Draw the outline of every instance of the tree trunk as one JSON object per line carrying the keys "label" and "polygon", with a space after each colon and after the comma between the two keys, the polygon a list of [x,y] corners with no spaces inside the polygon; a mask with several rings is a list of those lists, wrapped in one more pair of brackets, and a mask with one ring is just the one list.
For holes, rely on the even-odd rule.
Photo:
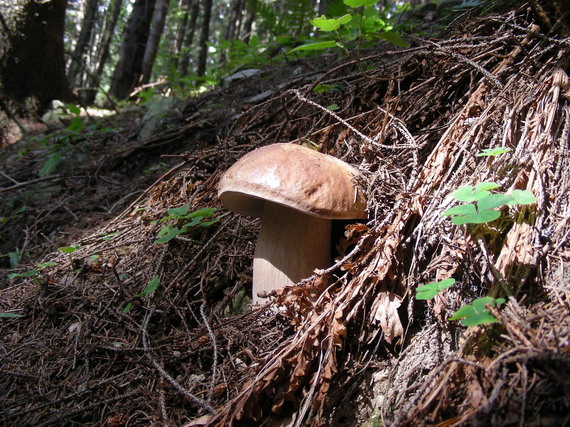
{"label": "tree trunk", "polygon": [[94,25],[97,17],[98,7],[99,0],[85,0],[85,13],[78,39],[73,52],[68,72],[68,79],[72,88],[79,86],[84,79],[80,77],[85,74],[82,69],[85,68],[87,62],[84,57],[90,41],[92,37]]}
{"label": "tree trunk", "polygon": [[190,52],[193,43],[196,26],[197,19],[199,12],[199,7],[200,3],[199,0],[192,0],[191,15],[190,22],[188,26],[188,30],[182,51],[182,54],[179,59],[178,68],[180,72],[181,77],[185,77],[188,73],[188,67],[190,60]]}
{"label": "tree trunk", "polygon": [[326,10],[328,5],[328,0],[319,0],[318,5],[318,16],[320,16],[326,14]]}
{"label": "tree trunk", "polygon": [[190,13],[191,0],[178,0],[178,10],[183,10],[183,15],[179,23],[176,33],[175,39],[172,48],[171,52],[170,59],[171,66],[177,68],[182,49],[183,44],[188,25],[188,20]]}
{"label": "tree trunk", "polygon": [[168,0],[157,0],[156,6],[144,55],[143,62],[141,83],[144,84],[150,82],[152,70],[160,42],[164,29],[168,7]]}
{"label": "tree trunk", "polygon": [[207,41],[208,43],[211,15],[213,0],[204,0],[203,3],[204,7],[204,11],[202,24],[202,28],[200,40],[200,50],[197,69],[197,75],[202,76],[205,74],[207,62],[208,50]]}
{"label": "tree trunk", "polygon": [[142,74],[142,65],[156,0],[136,0],[129,18],[120,52],[119,59],[114,72],[110,92],[111,95],[119,99],[126,99],[139,82]]}
{"label": "tree trunk", "polygon": [[237,34],[238,25],[241,19],[242,12],[243,6],[243,0],[233,0],[231,7],[227,24],[226,28],[225,37],[226,40],[231,40],[236,38]]}
{"label": "tree trunk", "polygon": [[251,8],[247,8],[247,12],[243,27],[242,33],[242,37],[245,42],[248,43],[250,39],[253,23],[255,19],[255,10]]}
{"label": "tree trunk", "polygon": [[[233,0],[230,7],[228,11],[228,19],[226,23],[226,27],[224,37],[225,40],[232,41],[236,39],[239,32],[239,27],[241,24],[241,20],[243,5],[243,0]],[[225,50],[222,50],[219,61],[220,66],[224,66],[227,58]]]}
{"label": "tree trunk", "polygon": [[39,2],[34,0],[0,0],[0,81],[0,96],[2,104],[11,108],[13,113],[38,112],[46,108],[51,100],[58,99],[70,101],[72,96],[65,73],[65,67],[63,37],[67,0],[55,0]]}
{"label": "tree trunk", "polygon": [[108,6],[107,13],[110,9],[110,14],[106,13],[107,17],[97,52],[96,61],[96,68],[94,72],[88,76],[88,80],[87,85],[90,89],[84,92],[83,100],[86,105],[90,105],[94,103],[100,81],[102,75],[109,56],[111,42],[122,7],[123,0],[116,0]]}

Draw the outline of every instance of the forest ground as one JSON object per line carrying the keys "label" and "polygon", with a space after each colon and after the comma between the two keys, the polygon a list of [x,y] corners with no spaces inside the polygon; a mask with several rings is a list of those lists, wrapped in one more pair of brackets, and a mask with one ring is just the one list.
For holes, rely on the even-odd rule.
{"label": "forest ground", "polygon": [[[226,84],[199,97],[174,103],[151,137],[140,138],[147,104],[99,120],[82,119],[81,128],[73,128],[73,116],[67,118],[60,129],[3,149],[1,157],[0,195],[2,199],[0,308],[1,370],[0,422],[11,425],[103,424],[108,425],[241,425],[349,425],[486,424],[563,425],[568,422],[570,361],[569,143],[568,40],[543,33],[525,4],[509,10],[463,12],[438,39],[411,39],[408,49],[382,43],[352,59],[340,58],[336,52],[299,59]],[[257,147],[278,142],[302,143],[352,163],[365,173],[369,220],[338,231],[338,263],[297,286],[278,293],[272,306],[251,313],[246,297],[251,291],[251,259],[260,221],[227,212],[217,199],[217,183],[222,173],[241,156]],[[500,184],[500,191],[531,190],[537,203],[502,208],[500,218],[485,226],[457,226],[440,214],[455,203],[449,195],[460,186],[492,181]],[[447,320],[454,311],[483,295],[506,298],[505,306],[491,311],[500,322],[469,328]],[[165,243],[156,243],[158,232],[167,224],[181,228],[185,214],[167,210],[187,205],[190,212],[215,207],[217,223],[192,228]],[[413,297],[418,286],[452,276],[458,283],[426,303]],[[478,157],[482,150],[505,146],[513,151],[496,156]]]}

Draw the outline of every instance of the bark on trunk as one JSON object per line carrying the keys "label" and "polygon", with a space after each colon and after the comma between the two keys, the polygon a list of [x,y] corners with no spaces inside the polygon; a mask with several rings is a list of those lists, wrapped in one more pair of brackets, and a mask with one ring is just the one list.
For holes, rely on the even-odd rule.
{"label": "bark on trunk", "polygon": [[156,6],[144,55],[142,73],[142,78],[141,83],[144,84],[150,82],[153,67],[162,35],[164,30],[168,8],[168,0],[157,0]]}
{"label": "bark on trunk", "polygon": [[37,112],[47,107],[50,101],[57,98],[69,102],[72,98],[65,72],[64,50],[63,41],[65,15],[67,0],[55,0],[40,2],[32,0],[0,0],[0,97],[5,105],[9,105],[13,113]]}
{"label": "bark on trunk", "polygon": [[68,72],[68,79],[71,87],[75,87],[80,86],[83,80],[82,75],[86,74],[83,71],[87,62],[84,57],[92,37],[94,25],[97,17],[98,7],[99,0],[85,0],[85,13],[78,39],[74,50],[72,56]]}
{"label": "bark on trunk", "polygon": [[110,94],[119,99],[126,99],[139,82],[142,74],[142,65],[156,0],[137,0],[134,5],[127,26],[123,43],[121,47],[120,56],[113,76]]}
{"label": "bark on trunk", "polygon": [[209,37],[210,24],[212,7],[213,0],[205,0],[203,3],[204,7],[204,11],[203,18],[201,35],[200,40],[200,50],[197,69],[197,75],[202,76],[205,74],[207,61],[208,52],[208,48],[207,44]]}
{"label": "bark on trunk", "polygon": [[87,85],[90,89],[84,92],[83,100],[86,105],[90,105],[94,103],[101,77],[108,60],[109,56],[111,42],[122,7],[123,0],[115,0],[109,7],[110,13],[107,18],[99,46],[97,51],[96,70],[89,76]]}
{"label": "bark on trunk", "polygon": [[190,0],[178,0],[178,9],[183,11],[183,15],[179,23],[176,33],[175,40],[172,47],[171,54],[170,63],[176,68],[180,57],[184,40],[188,25],[188,20],[190,13],[190,8],[191,4]]}
{"label": "bark on trunk", "polygon": [[194,36],[195,32],[197,19],[199,12],[199,4],[200,4],[198,0],[193,0],[192,3],[190,23],[189,22],[188,30],[184,44],[182,55],[180,57],[178,67],[181,77],[185,77],[188,73],[188,68],[190,60],[190,52],[194,40]]}
{"label": "bark on trunk", "polygon": [[248,8],[242,32],[242,37],[245,42],[248,43],[250,39],[253,23],[255,19],[255,10]]}

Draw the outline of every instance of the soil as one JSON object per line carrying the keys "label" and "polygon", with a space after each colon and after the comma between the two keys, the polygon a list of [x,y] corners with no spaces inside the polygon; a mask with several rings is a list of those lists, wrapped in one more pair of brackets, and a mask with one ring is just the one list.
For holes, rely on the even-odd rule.
{"label": "soil", "polygon": [[[348,59],[335,52],[295,59],[273,69],[259,69],[197,97],[172,104],[180,107],[149,131],[149,105],[137,105],[103,118],[82,118],[82,129],[69,131],[74,117],[67,117],[56,131],[34,134],[0,151],[0,255],[0,385],[0,423],[7,425],[428,425],[563,425],[568,422],[570,396],[566,382],[570,376],[569,169],[570,92],[567,37],[544,28],[545,22],[524,2],[503,10],[465,9],[438,38],[408,38],[409,46],[401,49],[383,42]],[[269,305],[251,311],[251,265],[260,220],[228,212],[217,199],[217,183],[224,170],[256,147],[282,142],[302,144],[349,162],[364,174],[360,187],[368,199],[368,221],[339,223],[335,264],[292,287],[277,291]],[[499,191],[530,190],[536,202],[500,207],[501,217],[485,225],[457,225],[441,214],[457,202],[449,195],[458,187],[496,181]],[[497,322],[471,327],[447,320],[458,309],[485,295],[506,300],[500,307],[486,307]],[[457,283],[427,302],[414,298],[416,287],[452,277]],[[156,242],[165,226],[184,230],[165,243]],[[186,212],[200,212],[204,219],[196,226],[184,228]],[[510,148],[504,155],[480,156],[484,149]]]}

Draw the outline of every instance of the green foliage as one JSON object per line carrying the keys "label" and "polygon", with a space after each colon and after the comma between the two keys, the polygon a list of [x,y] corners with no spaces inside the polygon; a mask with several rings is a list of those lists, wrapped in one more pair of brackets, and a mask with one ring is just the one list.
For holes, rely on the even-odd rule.
{"label": "green foliage", "polygon": [[315,92],[319,94],[335,90],[338,86],[337,85],[325,84],[319,84],[312,90]]}
{"label": "green foliage", "polygon": [[441,291],[450,287],[455,283],[455,279],[449,278],[436,282],[432,282],[422,286],[419,286],[416,290],[416,300],[429,300],[435,297]]}
{"label": "green foliage", "polygon": [[[461,320],[465,326],[476,326],[484,324],[495,323],[499,321],[491,314],[486,306],[488,304],[493,307],[497,307],[506,301],[502,298],[495,299],[491,297],[484,297],[476,299],[470,304],[464,306],[457,310],[448,320]],[[443,290],[452,286],[455,282],[454,278],[450,278],[435,282],[417,287],[415,299],[419,300],[431,300]]]}
{"label": "green foliage", "polygon": [[[500,187],[496,182],[480,182],[474,186],[468,185],[459,188],[452,192],[452,196],[458,201],[466,203],[450,208],[441,214],[442,217],[450,216],[455,225],[472,224],[485,224],[497,219],[502,215],[500,211],[496,209],[506,205],[511,206],[534,204],[537,200],[529,190],[513,190],[511,194],[491,193],[491,190],[495,190]],[[449,320],[461,320],[465,326],[475,326],[499,322],[490,312],[487,306],[496,307],[504,303],[505,299],[501,298],[495,299],[491,297],[476,298],[471,304],[464,306],[457,310]],[[453,285],[455,280],[450,278],[438,282],[434,282],[417,288],[416,299],[421,300],[427,300],[436,296],[440,291]],[[476,155],[480,157],[501,155],[511,150],[502,146],[491,149],[487,149]]]}
{"label": "green foliage", "polygon": [[512,151],[512,149],[511,148],[503,147],[494,147],[496,148],[485,149],[476,155],[476,157],[491,156],[496,156]]}
{"label": "green foliage", "polygon": [[405,48],[409,46],[409,45],[397,32],[391,31],[384,31],[377,34],[377,37],[385,40],[391,43],[396,46]]}
{"label": "green foliage", "polygon": [[135,96],[140,99],[141,104],[145,104],[149,102],[155,94],[155,88],[153,87],[149,87],[145,89],[139,90],[135,95]]}
{"label": "green foliage", "polygon": [[23,317],[22,315],[14,313],[2,312],[0,312],[0,318],[18,318]]}
{"label": "green foliage", "polygon": [[39,143],[48,148],[49,152],[39,169],[38,173],[40,177],[49,176],[61,172],[65,157],[76,149],[76,143],[81,140],[93,135],[99,136],[102,133],[106,133],[113,132],[113,129],[100,127],[98,123],[94,123],[88,126],[81,115],[81,109],[73,104],[67,104],[58,108],[56,115],[63,120],[69,121],[67,126],[39,139]]}
{"label": "green foliage", "polygon": [[7,214],[11,216],[4,216],[0,217],[0,224],[5,224],[10,221],[13,220],[17,219],[23,216],[25,212],[27,212],[31,209],[27,206],[22,206],[12,211]]}
{"label": "green foliage", "polygon": [[370,7],[376,4],[380,0],[343,0],[344,4],[352,8],[365,7]]}
{"label": "green foliage", "polygon": [[10,264],[10,268],[13,269],[17,268],[20,262],[21,253],[20,253],[19,249],[15,249],[17,250],[8,253],[8,256]]}
{"label": "green foliage", "polygon": [[454,313],[448,320],[461,320],[465,326],[476,326],[484,324],[489,324],[499,322],[490,312],[486,306],[497,307],[505,302],[504,298],[495,299],[491,297],[482,297],[474,300],[471,304],[463,306]]}
{"label": "green foliage", "polygon": [[296,47],[290,50],[289,53],[294,53],[302,51],[306,51],[321,50],[337,46],[342,47],[339,43],[333,40],[328,41],[316,42],[307,43]]}
{"label": "green foliage", "polygon": [[343,25],[351,21],[353,16],[347,13],[339,18],[335,18],[327,19],[324,15],[320,17],[310,20],[309,22],[320,30],[324,32],[336,31]]}
{"label": "green foliage", "polygon": [[269,58],[264,53],[266,46],[263,44],[258,36],[254,35],[250,37],[248,42],[239,39],[233,40],[221,40],[218,44],[208,43],[209,47],[214,48],[216,52],[224,54],[226,59],[225,66],[212,75],[216,78],[220,78],[224,74],[243,67],[260,66],[269,63]]}
{"label": "green foliage", "polygon": [[74,267],[74,262],[73,258],[71,254],[81,249],[82,248],[78,245],[71,245],[73,246],[69,246],[59,247],[58,250],[67,256],[68,261],[71,268],[73,269]]}
{"label": "green foliage", "polygon": [[[151,295],[158,289],[159,281],[159,276],[155,275],[152,279],[145,287],[143,291],[133,296],[135,297],[132,298],[142,298],[146,296]],[[129,313],[133,306],[134,305],[130,302],[124,307],[123,312],[125,313]]]}
{"label": "green foliage", "polygon": [[360,43],[365,40],[372,40],[380,38],[401,47],[407,47],[408,45],[397,32],[393,31],[393,27],[390,23],[385,10],[379,12],[376,7],[377,0],[344,0],[344,8],[335,2],[328,10],[336,12],[346,12],[348,7],[354,13],[345,13],[338,17],[327,18],[325,15],[308,21],[319,30],[325,33],[330,33],[334,32],[336,36],[334,40],[314,41],[314,38],[308,42],[289,51],[289,53],[295,53],[303,51],[311,51],[325,49],[337,46],[346,49],[346,41],[357,39]]}
{"label": "green foliage", "polygon": [[56,173],[62,161],[64,155],[61,149],[53,152],[48,155],[45,161],[40,168],[38,173],[40,177],[50,176]]}
{"label": "green foliage", "polygon": [[150,175],[162,170],[163,170],[167,167],[166,163],[162,162],[158,162],[154,164],[147,168],[143,171],[145,175]]}
{"label": "green foliage", "polygon": [[[178,208],[172,208],[167,211],[168,215],[160,220],[160,222],[168,222],[168,224],[164,225],[158,233],[155,243],[160,244],[166,243],[178,236],[178,235],[186,233],[195,227],[201,227],[205,228],[210,226],[219,221],[219,218],[212,218],[217,209],[215,208],[202,208],[194,212],[190,212],[190,207],[185,205]],[[178,226],[179,222],[191,220],[181,226]]]}
{"label": "green foliage", "polygon": [[[101,238],[101,240],[108,241],[112,240],[117,234],[117,232],[113,232],[109,233],[106,232],[102,233],[101,233],[97,236]],[[143,210],[145,209],[140,209]]]}
{"label": "green foliage", "polygon": [[313,4],[305,0],[288,0],[285,7],[278,2],[255,0],[246,0],[247,7],[255,13],[256,17],[256,23],[261,33],[267,32],[271,35],[270,39],[274,39],[279,36],[286,34],[297,36],[306,32],[308,18],[313,11]]}
{"label": "green foliage", "polygon": [[234,316],[245,313],[248,313],[251,309],[252,300],[249,296],[245,289],[241,289],[235,296],[232,301],[230,305],[226,306],[223,311],[223,316]]}
{"label": "green foliage", "polygon": [[6,276],[10,279],[23,278],[34,278],[40,275],[41,271],[49,267],[56,266],[59,264],[53,262],[43,262],[38,264],[36,268],[22,273],[11,273]]}
{"label": "green foliage", "polygon": [[515,190],[510,194],[492,194],[489,190],[499,188],[498,184],[491,182],[483,182],[478,184],[474,187],[469,185],[461,187],[453,192],[452,195],[455,199],[461,202],[475,202],[475,204],[463,204],[451,208],[442,213],[441,217],[450,216],[453,223],[457,225],[470,224],[482,224],[491,222],[499,218],[501,214],[496,208],[506,205],[525,205],[535,203],[536,199],[529,190]]}
{"label": "green foliage", "polygon": [[80,246],[76,245],[71,245],[73,246],[69,246],[59,247],[58,249],[59,251],[65,254],[71,254],[74,252],[75,252],[80,249]]}

